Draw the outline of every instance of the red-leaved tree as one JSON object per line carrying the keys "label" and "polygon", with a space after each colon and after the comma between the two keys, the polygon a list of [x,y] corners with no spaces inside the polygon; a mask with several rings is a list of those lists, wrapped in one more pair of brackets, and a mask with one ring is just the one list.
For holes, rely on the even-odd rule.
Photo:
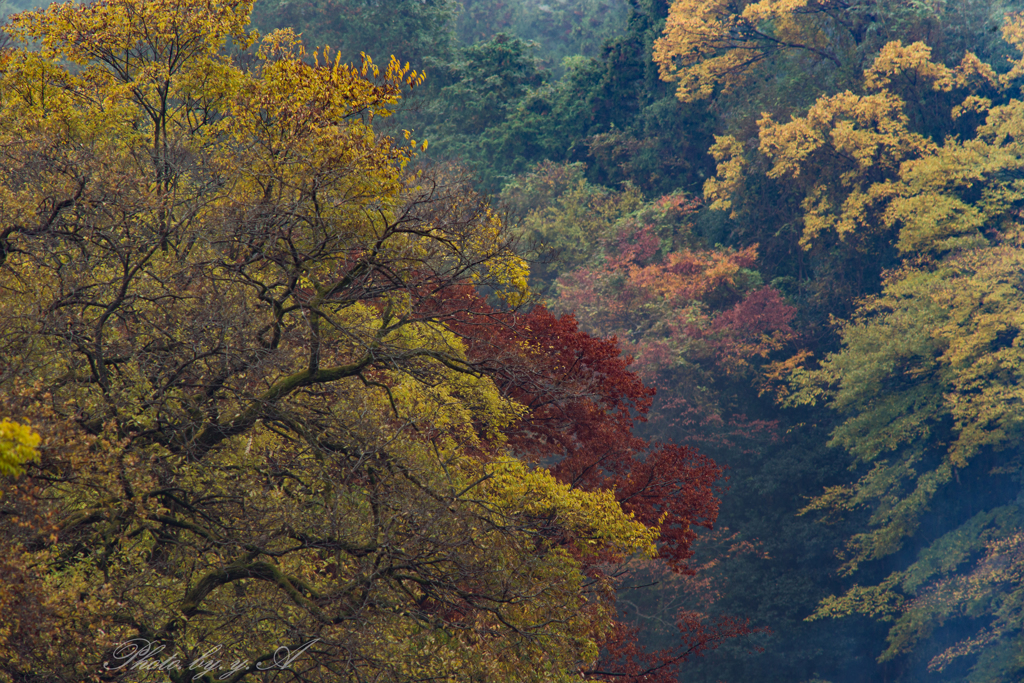
{"label": "red-leaved tree", "polygon": [[[557,317],[541,305],[520,314],[494,311],[468,287],[445,300],[443,314],[450,322],[455,311],[461,311],[463,323],[452,326],[470,343],[469,358],[479,371],[492,377],[503,391],[528,407],[529,413],[511,430],[508,445],[518,456],[550,470],[561,481],[586,490],[611,489],[624,508],[648,525],[661,525],[659,571],[681,577],[692,577],[697,571],[690,564],[699,526],[711,530],[718,513],[718,486],[723,471],[710,458],[691,447],[647,440],[634,433],[637,423],[645,421],[655,393],[630,366],[632,359],[623,355],[616,338],[597,338],[583,331],[572,316]],[[604,643],[603,657],[594,669],[583,673],[593,678],[631,682],[673,682],[682,663],[716,646],[723,640],[752,632],[743,620],[728,618],[711,619],[699,611],[680,610],[676,616],[675,646],[650,652],[640,645],[638,628],[620,622]],[[617,585],[631,570],[599,556],[587,561],[587,569],[595,588]]]}

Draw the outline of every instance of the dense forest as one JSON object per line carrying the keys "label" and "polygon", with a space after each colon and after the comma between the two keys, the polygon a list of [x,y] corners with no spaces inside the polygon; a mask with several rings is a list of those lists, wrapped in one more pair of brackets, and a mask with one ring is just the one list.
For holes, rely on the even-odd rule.
{"label": "dense forest", "polygon": [[0,388],[0,683],[143,681],[782,683],[1017,683],[1024,677],[1024,124],[1024,2],[1000,0],[110,0],[61,4],[0,0]]}

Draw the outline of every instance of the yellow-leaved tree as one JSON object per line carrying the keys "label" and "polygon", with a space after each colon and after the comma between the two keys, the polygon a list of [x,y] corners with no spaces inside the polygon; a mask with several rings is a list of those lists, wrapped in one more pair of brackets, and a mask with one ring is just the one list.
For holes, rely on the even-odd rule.
{"label": "yellow-leaved tree", "polygon": [[[15,15],[5,29],[14,41],[0,53],[0,404],[12,422],[0,422],[0,468],[0,531],[5,586],[0,591],[0,680],[269,680],[278,675],[306,681],[553,681],[574,679],[596,660],[614,619],[610,582],[589,565],[656,553],[657,523],[641,524],[610,492],[572,487],[515,458],[507,433],[528,411],[494,380],[496,360],[472,353],[473,331],[501,323],[473,289],[491,292],[496,306],[516,307],[528,299],[527,273],[496,214],[452,171],[409,172],[417,141],[383,137],[372,126],[422,76],[393,60],[385,67],[346,65],[325,50],[308,56],[296,35],[278,31],[262,39],[246,30],[252,3],[241,0],[106,0]],[[512,345],[509,355],[536,356],[529,344]]]}
{"label": "yellow-leaved tree", "polygon": [[[812,368],[799,368],[791,374],[792,403],[826,402],[843,417],[829,444],[847,450],[857,480],[827,489],[804,510],[833,516],[868,510],[867,526],[846,543],[843,572],[848,575],[914,545],[917,558],[876,582],[852,585],[844,594],[824,599],[812,619],[860,613],[892,624],[881,662],[919,651],[952,620],[961,620],[969,636],[956,641],[943,636],[928,668],[939,672],[953,663],[970,667],[970,681],[1017,681],[1023,671],[1018,654],[1024,638],[1021,595],[1024,574],[1019,442],[1024,433],[1024,345],[1024,242],[1022,170],[1024,166],[1024,110],[1019,99],[1020,59],[1001,74],[969,52],[955,68],[933,62],[927,45],[889,43],[864,76],[865,95],[847,93],[821,99],[805,116],[780,124],[765,116],[760,125],[760,151],[774,163],[768,173],[792,179],[803,192],[803,241],[806,246],[827,238],[855,241],[870,237],[892,245],[903,261],[884,275],[881,292],[861,300],[850,319],[838,323],[842,347]],[[962,133],[937,140],[913,130],[913,107],[934,107],[962,127]],[[1005,40],[1019,49],[1024,39],[1024,17],[1010,14],[1003,29]],[[910,84],[919,89],[916,103],[899,91]]]}
{"label": "yellow-leaved tree", "polygon": [[664,80],[679,82],[677,95],[681,101],[689,102],[709,97],[720,91],[730,92],[745,82],[776,55],[788,52],[802,53],[815,59],[825,59],[839,66],[854,46],[849,25],[864,22],[858,11],[850,12],[849,3],[811,0],[766,0],[725,3],[714,0],[675,0],[670,9],[663,36],[655,42],[654,56]]}
{"label": "yellow-leaved tree", "polygon": [[681,101],[690,102],[733,92],[742,86],[744,98],[783,108],[805,105],[804,96],[814,97],[855,82],[859,74],[885,44],[897,39],[909,42],[926,39],[945,55],[962,54],[966,49],[987,54],[1000,49],[989,39],[1003,13],[1014,6],[1010,3],[966,1],[953,6],[906,0],[870,0],[854,3],[837,0],[673,0],[661,38],[655,42],[654,57],[663,80],[678,82],[677,96]]}

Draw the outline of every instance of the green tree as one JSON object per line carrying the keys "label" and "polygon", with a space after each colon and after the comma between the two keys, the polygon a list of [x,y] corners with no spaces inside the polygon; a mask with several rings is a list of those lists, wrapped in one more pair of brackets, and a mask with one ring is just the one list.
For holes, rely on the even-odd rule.
{"label": "green tree", "polygon": [[253,23],[263,31],[289,27],[301,34],[305,43],[312,46],[329,46],[346,61],[358,63],[362,52],[382,62],[393,55],[402,63],[408,62],[419,70],[447,62],[455,46],[455,21],[461,6],[452,0],[259,0],[254,7]]}
{"label": "green tree", "polygon": [[483,189],[497,194],[503,185],[542,161],[586,163],[588,180],[610,187],[628,181],[647,194],[666,193],[685,187],[698,187],[702,177],[713,170],[702,154],[710,142],[708,113],[703,105],[682,105],[659,78],[651,59],[651,45],[660,30],[665,4],[653,0],[630,7],[627,20],[594,57],[575,55],[563,60],[564,73],[555,80],[555,70],[545,68],[543,46],[529,43],[520,36],[502,34],[461,49],[448,68],[433,69],[427,86],[436,88],[428,104],[405,120],[432,141],[428,155],[434,158],[458,158],[471,165]]}
{"label": "green tree", "polygon": [[564,59],[575,55],[596,56],[605,40],[614,36],[625,19],[628,11],[626,4],[603,0],[566,0],[547,3],[537,0],[509,3],[498,0],[467,0],[458,19],[458,34],[462,42],[467,45],[489,41],[499,34],[509,34],[538,44],[538,55],[546,67],[556,72]]}
{"label": "green tree", "polygon": [[439,159],[457,159],[472,168],[483,186],[492,190],[500,183],[499,178],[511,169],[522,170],[527,161],[547,153],[543,140],[508,134],[507,125],[528,94],[543,84],[549,76],[536,59],[532,45],[517,37],[500,34],[490,40],[461,48],[454,59],[437,76],[437,94],[424,111],[423,131],[430,139],[432,148],[431,155]]}

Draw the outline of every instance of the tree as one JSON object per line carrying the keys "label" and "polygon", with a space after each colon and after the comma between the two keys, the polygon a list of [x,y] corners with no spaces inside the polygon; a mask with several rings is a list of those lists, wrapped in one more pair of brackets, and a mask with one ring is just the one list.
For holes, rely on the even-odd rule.
{"label": "tree", "polygon": [[[628,20],[594,57],[574,55],[563,60],[561,69],[546,66],[550,47],[525,40],[528,36],[495,32],[501,21],[488,22],[489,39],[459,48],[449,63],[431,69],[427,87],[436,89],[419,111],[413,106],[401,114],[402,120],[425,131],[432,142],[428,154],[432,159],[459,159],[473,168],[479,188],[496,193],[517,174],[526,174],[540,162],[586,162],[588,180],[610,186],[629,181],[648,194],[663,193],[698,184],[710,169],[703,159],[709,117],[703,107],[682,106],[657,77],[657,70],[650,60],[650,46],[660,28],[666,9],[660,0],[645,0],[629,7]],[[501,10],[500,6],[475,5],[466,12]],[[563,30],[546,21],[551,30]],[[544,5],[534,8],[543,16]],[[568,10],[565,4],[555,14]]]}
{"label": "tree", "polygon": [[[848,87],[885,44],[898,39],[909,43],[925,40],[939,52],[941,60],[958,59],[966,51],[980,52],[985,57],[994,56],[994,43],[988,35],[998,27],[1002,16],[1013,5],[972,2],[958,4],[955,9],[897,0],[851,3],[840,0],[798,0],[794,2],[775,0],[729,2],[725,3],[701,0],[674,0],[662,37],[655,44],[654,59],[664,80],[678,82],[677,96],[685,102],[734,92],[743,84],[748,99],[779,104],[780,94],[783,106],[804,105],[801,99]],[[818,76],[812,81],[806,78],[809,72]],[[762,89],[772,91],[762,100]]]}
{"label": "tree", "polygon": [[[446,305],[494,317],[501,324],[483,327],[472,316],[456,327],[470,340],[469,355],[493,370],[494,383],[528,409],[522,419],[508,432],[510,446],[527,462],[544,463],[558,480],[587,491],[613,491],[623,508],[640,521],[661,528],[657,570],[676,576],[691,577],[700,569],[692,563],[697,526],[710,529],[717,515],[716,483],[722,472],[711,460],[691,448],[649,441],[634,435],[636,422],[646,417],[653,393],[628,366],[631,360],[622,358],[616,340],[597,339],[581,331],[572,317],[557,318],[540,306],[517,318],[493,311],[467,289],[449,298]],[[602,643],[602,658],[583,672],[585,676],[630,681],[673,681],[684,664],[729,639],[751,633],[744,620],[728,617],[713,618],[703,612],[685,611],[672,617],[678,621],[660,650],[652,652],[638,644],[636,628],[618,622]],[[611,560],[607,554],[597,554],[584,564],[587,574],[613,586],[629,582],[635,574],[632,565]]]}
{"label": "tree", "polygon": [[[8,30],[19,45],[0,52],[0,199],[5,209],[0,225],[0,404],[18,441],[39,453],[19,476],[1,481],[0,552],[9,581],[1,592],[0,675],[12,680],[104,680],[156,671],[173,680],[251,680],[283,668],[306,680],[567,680],[600,675],[601,648],[616,647],[615,570],[634,555],[656,557],[685,572],[695,526],[714,523],[716,466],[692,450],[646,443],[630,432],[649,395],[612,342],[595,340],[539,308],[526,312],[528,270],[494,211],[453,170],[406,171],[419,145],[379,135],[372,127],[421,76],[400,64],[349,66],[326,50],[309,56],[292,32],[246,33],[251,2],[113,0],[88,5],[61,5],[15,17]],[[683,648],[653,666],[664,671],[743,627],[712,631],[695,621]]]}
{"label": "tree", "polygon": [[[832,386],[830,404],[846,418],[833,433],[830,445],[846,448],[862,473],[858,481],[826,489],[806,510],[824,512],[830,518],[864,509],[870,512],[869,524],[846,543],[844,574],[854,574],[909,545],[917,551],[915,561],[869,585],[855,585],[844,595],[822,601],[815,618],[860,613],[892,623],[882,662],[919,651],[931,669],[943,669],[960,658],[981,654],[970,680],[1014,680],[1020,671],[1009,665],[1021,625],[1011,614],[1018,609],[1014,571],[994,577],[991,565],[1016,557],[1016,535],[1021,523],[1016,486],[1006,475],[1018,471],[1016,445],[1022,419],[1016,387],[1021,359],[1015,340],[1021,325],[1020,275],[1022,251],[1015,236],[997,245],[964,250],[935,263],[911,264],[889,276],[883,293],[866,301],[842,330],[844,349],[824,359],[819,369],[795,375],[806,399],[818,382]],[[944,622],[959,618],[976,634],[952,642],[938,631]],[[972,575],[959,573],[976,561],[980,564]],[[949,673],[962,681],[962,665]],[[931,636],[944,646],[926,643]]]}
{"label": "tree", "polygon": [[536,292],[553,294],[555,280],[560,274],[592,262],[601,250],[601,243],[611,234],[617,222],[641,208],[644,199],[636,188],[627,185],[620,193],[589,182],[585,177],[586,165],[582,163],[558,164],[543,161],[530,173],[517,176],[505,185],[500,198],[514,215],[523,217],[517,228],[521,244],[532,251],[535,258],[531,266],[531,289]]}
{"label": "tree", "polygon": [[[943,80],[962,90],[952,118],[977,117],[978,124],[969,137],[948,137],[940,144],[928,140],[912,157],[893,165],[890,179],[872,186],[877,219],[864,222],[892,232],[889,237],[904,258],[901,267],[886,273],[883,292],[861,301],[853,318],[839,325],[843,348],[824,357],[818,367],[793,372],[794,402],[826,401],[845,418],[833,432],[831,445],[845,448],[861,475],[858,481],[826,489],[806,510],[825,512],[829,519],[863,509],[871,513],[866,526],[846,543],[844,573],[852,574],[911,545],[917,560],[867,585],[854,585],[844,595],[822,601],[815,618],[860,613],[892,623],[882,662],[909,655],[956,680],[999,681],[1020,678],[1014,653],[1019,645],[1018,551],[1020,520],[1017,485],[1005,475],[1019,472],[1017,445],[1024,418],[1019,391],[1022,269],[1019,213],[1024,201],[1017,178],[1024,156],[1015,135],[1020,119],[1020,102],[1011,98],[1019,65],[1002,75],[968,55],[956,70],[929,62],[924,46],[889,45],[879,58],[932,76],[938,98],[944,94]],[[856,232],[863,203],[847,199],[836,213]],[[1020,44],[1021,16],[1009,16],[1003,31],[1008,42]],[[965,620],[968,638],[941,631],[952,620]],[[900,69],[879,70],[873,72],[898,76]],[[986,91],[968,89],[980,80]],[[925,644],[930,637],[942,645]]]}
{"label": "tree", "polygon": [[532,138],[508,140],[503,127],[524,98],[547,79],[549,73],[541,67],[534,54],[533,46],[517,37],[499,33],[494,39],[461,48],[450,62],[437,75],[437,95],[424,110],[425,128],[431,138],[434,158],[450,160],[455,159],[472,167],[479,182],[491,190],[497,179],[489,171],[523,165],[522,157],[535,155],[540,142]]}
{"label": "tree", "polygon": [[857,295],[880,289],[882,271],[899,263],[896,238],[901,220],[897,208],[907,203],[896,196],[902,165],[933,157],[947,137],[973,138],[988,106],[1006,99],[1001,89],[1014,77],[998,72],[971,52],[961,56],[953,67],[935,60],[932,48],[920,42],[906,44],[895,40],[880,48],[854,88],[821,96],[801,114],[787,114],[786,120],[764,111],[742,142],[740,135],[719,135],[710,150],[718,163],[717,175],[704,183],[704,194],[713,210],[728,211],[733,230],[732,241],[760,240],[765,221],[775,228],[775,238],[763,244],[762,268],[769,279],[789,279],[787,293],[802,301],[806,318],[824,323],[830,315],[850,315]]}
{"label": "tree", "polygon": [[679,81],[677,96],[684,101],[710,97],[719,87],[729,92],[749,77],[751,72],[775,55],[788,51],[799,52],[816,60],[827,60],[839,66],[852,46],[846,40],[856,38],[849,24],[864,24],[863,14],[870,10],[870,5],[860,5],[851,14],[849,5],[842,2],[758,2],[724,3],[677,0],[671,7],[663,37],[656,42],[654,55],[663,79]]}
{"label": "tree", "polygon": [[576,55],[595,56],[599,51],[604,41],[613,35],[625,18],[627,6],[605,0],[575,0],[552,4],[532,0],[519,3],[506,3],[499,0],[471,0],[463,4],[463,10],[458,19],[458,35],[465,45],[489,41],[499,34],[513,35],[538,44],[540,58],[549,69],[557,70],[563,59]]}
{"label": "tree", "polygon": [[[983,73],[968,73],[976,64],[989,64],[997,73],[1010,68],[999,29],[1012,4],[972,2],[941,6],[902,2],[813,2],[701,3],[681,1],[674,5],[655,53],[663,77],[679,84],[678,96],[685,101],[704,100],[721,114],[716,143],[709,150],[719,164],[719,174],[705,183],[705,195],[713,208],[730,211],[703,219],[715,225],[721,242],[739,248],[759,243],[759,268],[767,281],[774,281],[801,309],[801,317],[825,332],[829,315],[850,316],[856,297],[880,290],[882,270],[897,266],[899,257],[889,239],[876,233],[881,226],[872,209],[879,199],[851,188],[878,183],[877,192],[899,164],[895,148],[913,157],[915,144],[940,143],[947,135],[971,136],[978,120],[972,113],[953,119],[948,113],[969,94],[992,98]],[[829,229],[817,239],[807,237],[820,213],[828,222],[849,196],[861,212],[862,229],[839,240]],[[933,73],[919,72],[913,64],[932,63]],[[877,78],[864,78],[872,69],[880,69]],[[939,70],[951,77],[939,84]]]}

